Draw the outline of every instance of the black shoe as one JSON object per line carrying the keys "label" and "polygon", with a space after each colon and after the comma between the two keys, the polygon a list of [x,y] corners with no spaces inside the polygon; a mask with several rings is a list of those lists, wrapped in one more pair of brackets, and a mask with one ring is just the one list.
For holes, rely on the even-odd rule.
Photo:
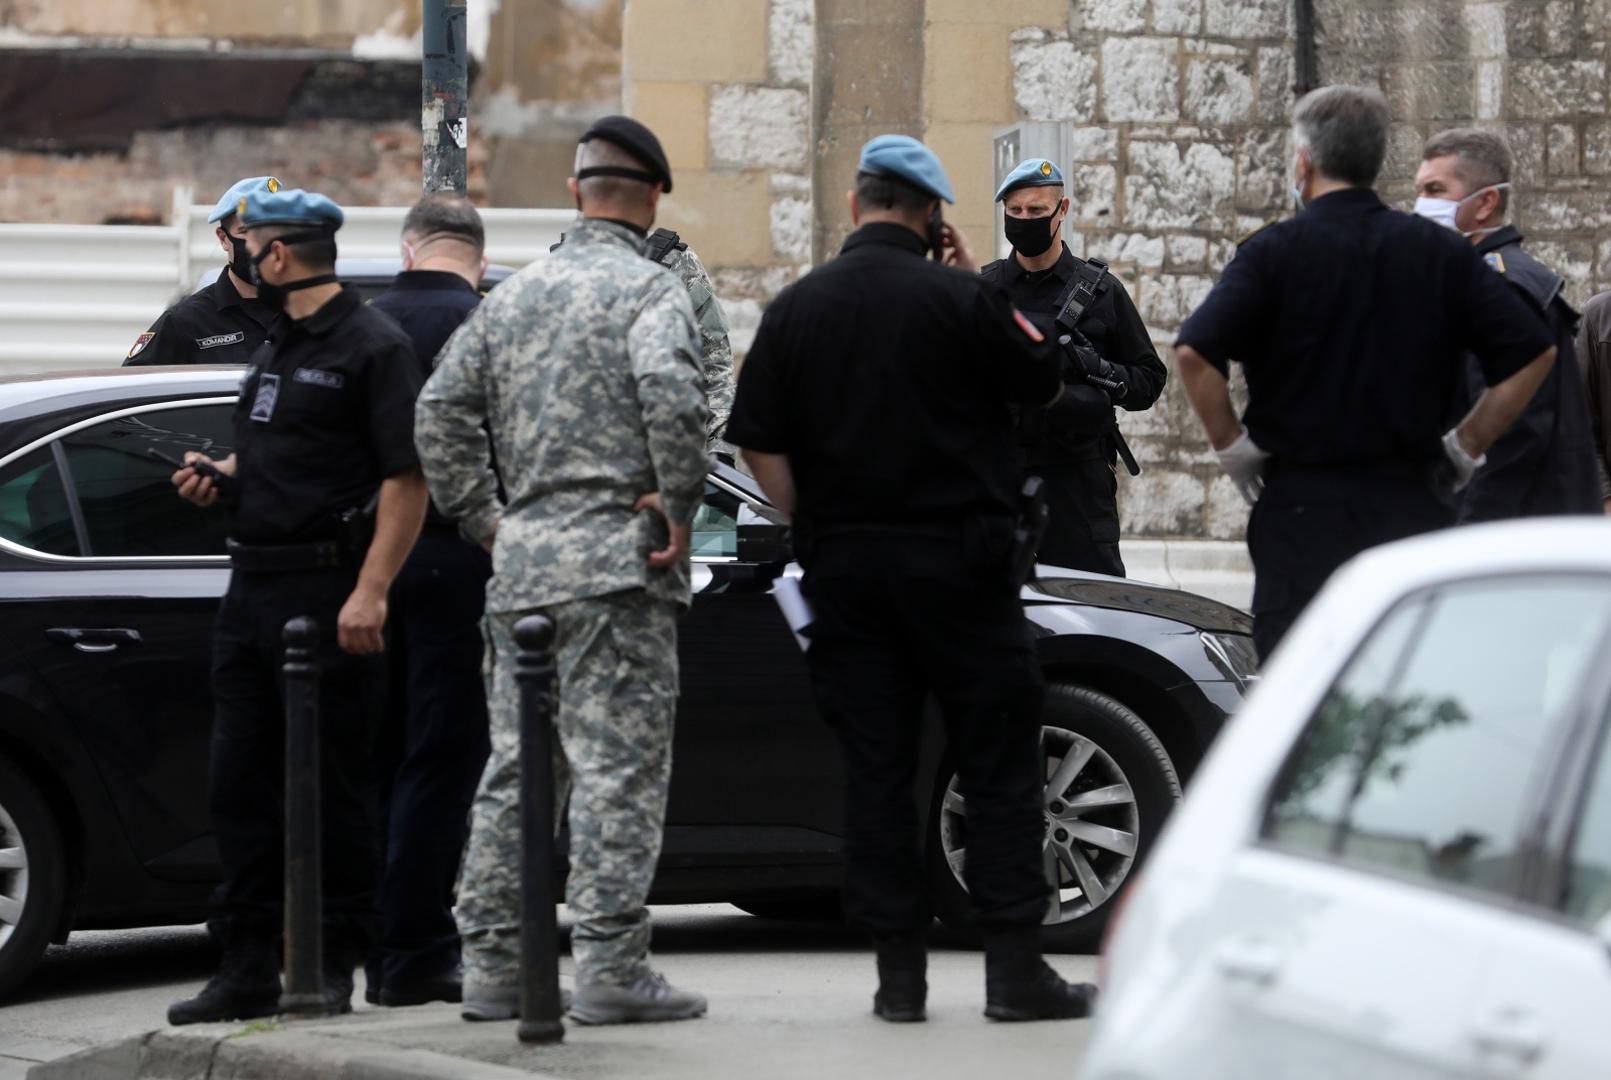
{"label": "black shoe", "polygon": [[354,988],[353,970],[351,965],[327,960],[323,967],[322,976],[326,1015],[333,1016],[347,1014],[353,1012],[351,1000]]}
{"label": "black shoe", "polygon": [[1069,983],[1042,961],[1038,972],[1031,979],[1021,979],[987,985],[987,1001],[985,1015],[991,1019],[1009,1022],[1083,1018],[1091,1014],[1098,995],[1097,987],[1088,983]]}
{"label": "black shoe", "polygon": [[1067,982],[1044,962],[1037,930],[1020,930],[990,935],[985,942],[987,1000],[985,1015],[992,1019],[1008,1022],[1082,1018],[1090,1015],[1097,996],[1097,989],[1093,984]]}
{"label": "black shoe", "polygon": [[175,1026],[191,1024],[255,1019],[275,1015],[278,1011],[280,985],[277,977],[271,982],[245,983],[222,974],[213,977],[196,996],[170,1004],[167,1014],[168,1024]]}
{"label": "black shoe", "polygon": [[208,927],[221,949],[220,970],[196,996],[173,1003],[168,1010],[168,1022],[175,1026],[200,1023],[255,1019],[277,1014],[281,990],[277,958],[272,940],[248,940],[216,922]]}
{"label": "black shoe", "polygon": [[880,985],[875,995],[873,1009],[875,1015],[888,1022],[901,1023],[920,1022],[926,1020],[926,946],[921,935],[881,940],[877,944],[877,965]]}
{"label": "black shoe", "polygon": [[366,1003],[373,1006],[377,1006],[381,1004],[379,987],[373,982],[368,982],[365,989],[364,996]]}
{"label": "black shoe", "polygon": [[379,1004],[389,1007],[414,1006],[436,1001],[458,1003],[463,1000],[462,977],[459,967],[455,966],[436,975],[404,982],[388,982],[379,992]]}

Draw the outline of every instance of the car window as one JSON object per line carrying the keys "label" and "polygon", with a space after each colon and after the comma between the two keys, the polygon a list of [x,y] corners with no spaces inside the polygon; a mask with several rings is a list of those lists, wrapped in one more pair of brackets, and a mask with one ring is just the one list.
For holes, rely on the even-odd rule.
{"label": "car window", "polygon": [[80,555],[79,545],[64,487],[51,450],[47,445],[25,454],[0,470],[0,537],[35,551],[66,556]]}
{"label": "car window", "polygon": [[83,514],[89,549],[86,554],[101,557],[133,557],[223,555],[227,529],[224,509],[219,505],[203,510],[179,499],[171,483],[173,466],[150,455],[151,448],[179,461],[187,450],[196,450],[218,459],[230,454],[233,440],[230,403],[153,410],[96,424],[62,438],[69,471]]}
{"label": "car window", "polygon": [[737,557],[737,528],[743,502],[736,496],[708,481],[706,481],[703,501],[696,513],[691,528],[691,554],[696,557]]}
{"label": "car window", "polygon": [[1504,893],[1509,887],[1531,778],[1561,710],[1571,702],[1611,617],[1611,581],[1556,578],[1494,580],[1451,586],[1402,605],[1378,626],[1325,699],[1303,735],[1275,790],[1264,827],[1265,838],[1286,848],[1440,884]]}
{"label": "car window", "polygon": [[1588,926],[1597,926],[1611,915],[1611,736],[1601,739],[1596,765],[1578,816],[1577,829],[1567,867],[1563,905],[1566,914]]}

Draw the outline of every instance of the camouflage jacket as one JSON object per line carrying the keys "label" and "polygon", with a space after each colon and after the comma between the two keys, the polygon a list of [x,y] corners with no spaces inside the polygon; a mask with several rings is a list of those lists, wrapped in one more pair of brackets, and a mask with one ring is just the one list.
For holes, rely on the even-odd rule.
{"label": "camouflage jacket", "polygon": [[735,388],[733,357],[728,335],[729,329],[725,313],[715,293],[708,273],[695,252],[690,247],[680,246],[669,252],[664,262],[682,281],[693,304],[699,333],[703,362],[703,378],[709,412],[707,424],[707,441],[711,449],[731,452],[722,439],[733,403]]}
{"label": "camouflage jacket", "polygon": [[[417,402],[415,437],[432,496],[471,538],[484,542],[496,531],[494,578],[488,589],[488,611],[517,611],[644,586],[657,597],[685,604],[689,601],[688,564],[652,572],[646,556],[665,544],[664,524],[649,510],[634,514],[633,505],[644,493],[659,491],[672,521],[689,524],[700,501],[708,462],[704,442],[706,418],[692,305],[673,273],[643,258],[644,240],[625,226],[590,218],[575,228],[565,246],[499,285],[450,339]],[[500,507],[487,453],[487,431],[507,489],[508,505]]]}

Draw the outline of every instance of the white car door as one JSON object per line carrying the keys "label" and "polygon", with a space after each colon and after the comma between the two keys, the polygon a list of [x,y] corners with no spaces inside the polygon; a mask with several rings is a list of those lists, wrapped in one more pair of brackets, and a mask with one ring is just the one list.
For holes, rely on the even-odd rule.
{"label": "white car door", "polygon": [[1536,897],[1542,910],[1517,914],[1501,926],[1486,950],[1489,960],[1481,990],[1468,1021],[1467,1036],[1479,1063],[1475,1076],[1536,1080],[1578,1080],[1589,1077],[1611,1077],[1611,1041],[1605,1037],[1606,1018],[1611,1015],[1611,737],[1602,731],[1581,792],[1572,794],[1565,809],[1570,826],[1558,895]]}
{"label": "white car door", "polygon": [[1215,1076],[1373,1077],[1415,1080],[1472,1076],[1478,1058],[1470,1024],[1493,966],[1492,947],[1517,922],[1518,854],[1528,839],[1552,736],[1565,705],[1575,701],[1594,647],[1611,620],[1611,581],[1529,576],[1466,582],[1424,592],[1401,603],[1369,636],[1300,738],[1269,796],[1260,845],[1239,853],[1215,903],[1220,930],[1201,969],[1220,984],[1224,1028],[1202,1048]]}

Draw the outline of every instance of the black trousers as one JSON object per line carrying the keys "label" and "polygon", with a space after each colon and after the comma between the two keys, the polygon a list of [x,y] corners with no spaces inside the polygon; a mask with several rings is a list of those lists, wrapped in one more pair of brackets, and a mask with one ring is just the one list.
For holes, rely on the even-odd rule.
{"label": "black trousers", "polygon": [[1125,574],[1119,543],[1120,532],[1116,499],[1117,481],[1113,466],[1105,459],[1047,463],[1026,466],[1025,476],[1038,475],[1043,479],[1048,511],[1048,525],[1038,552],[1039,561],[1052,565],[1121,577]]}
{"label": "black trousers", "polygon": [[1253,603],[1254,640],[1261,659],[1267,659],[1332,573],[1351,558],[1368,548],[1452,525],[1455,518],[1454,495],[1438,493],[1430,465],[1421,476],[1414,470],[1315,470],[1273,466],[1248,524],[1248,545],[1255,572]]}
{"label": "black trousers", "polygon": [[326,954],[344,963],[361,959],[374,934],[377,871],[372,770],[373,742],[385,687],[383,659],[343,654],[336,645],[336,618],[357,580],[355,569],[269,574],[234,572],[217,620],[212,661],[215,719],[211,741],[209,785],[211,818],[225,877],[215,896],[215,916],[237,938],[273,939],[282,929],[284,842],[284,770],[283,627],[294,616],[312,616],[322,631],[320,658],[322,863]]}
{"label": "black trousers", "polygon": [[452,968],[459,962],[459,938],[452,911],[454,889],[468,832],[468,810],[489,751],[488,716],[482,669],[484,649],[480,626],[491,568],[488,553],[456,537],[427,532],[421,536],[391,589],[388,644],[390,684],[378,751],[380,836],[383,864],[380,898],[382,933],[379,947],[371,951],[367,971],[371,987],[430,978]]}
{"label": "black trousers", "polygon": [[854,536],[823,540],[814,545],[804,587],[815,614],[808,657],[820,708],[841,739],[847,773],[845,909],[851,921],[880,939],[920,931],[931,919],[913,795],[926,702],[932,694],[942,710],[966,805],[967,838],[964,874],[979,924],[986,929],[1038,926],[1045,913],[1049,887],[1042,868],[1043,821],[1041,799],[1044,778],[1038,738],[1043,687],[1030,635],[1016,592],[1004,586],[1005,571],[983,572],[966,557],[959,542],[905,537]]}

